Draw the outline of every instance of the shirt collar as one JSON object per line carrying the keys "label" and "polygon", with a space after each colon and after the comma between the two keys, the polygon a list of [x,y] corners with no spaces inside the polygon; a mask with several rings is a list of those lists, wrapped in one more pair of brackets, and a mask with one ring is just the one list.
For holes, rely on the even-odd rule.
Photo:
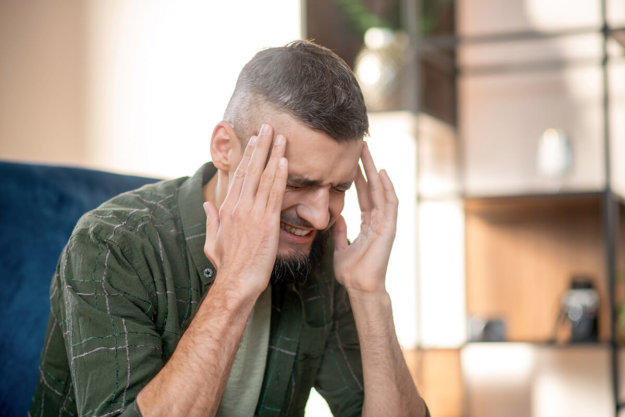
{"label": "shirt collar", "polygon": [[183,229],[184,237],[192,259],[204,287],[212,283],[215,276],[215,268],[206,257],[203,250],[206,236],[206,217],[203,207],[203,196],[202,187],[216,174],[217,170],[212,162],[208,162],[197,170],[195,174],[182,183],[178,191],[178,203]]}

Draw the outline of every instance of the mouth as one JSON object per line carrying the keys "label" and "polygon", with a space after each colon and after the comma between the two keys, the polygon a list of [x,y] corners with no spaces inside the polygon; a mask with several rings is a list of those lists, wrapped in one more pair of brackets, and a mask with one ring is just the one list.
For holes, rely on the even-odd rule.
{"label": "mouth", "polygon": [[287,224],[281,221],[280,225],[281,229],[295,236],[300,237],[306,237],[312,234],[313,234],[314,230],[298,228]]}

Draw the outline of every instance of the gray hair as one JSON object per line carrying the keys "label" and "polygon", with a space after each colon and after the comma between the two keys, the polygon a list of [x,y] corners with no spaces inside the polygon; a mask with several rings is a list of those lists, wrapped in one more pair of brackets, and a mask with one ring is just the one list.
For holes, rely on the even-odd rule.
{"label": "gray hair", "polygon": [[271,48],[260,51],[246,64],[239,75],[235,89],[224,114],[224,119],[232,124],[239,140],[244,141],[256,133],[260,123],[259,117],[266,108],[287,113],[311,128],[323,132],[338,142],[361,139],[368,134],[369,125],[363,95],[354,74],[346,63],[331,50],[309,41],[295,41],[283,47]]}

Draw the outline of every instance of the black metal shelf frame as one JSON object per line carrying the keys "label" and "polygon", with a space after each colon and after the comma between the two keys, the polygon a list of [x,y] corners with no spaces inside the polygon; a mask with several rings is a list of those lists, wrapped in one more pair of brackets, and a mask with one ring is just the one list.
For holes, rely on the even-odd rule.
{"label": "black metal shelf frame", "polygon": [[[610,144],[611,146],[609,78],[608,64],[610,60],[607,46],[610,39],[616,40],[624,49],[623,56],[625,56],[625,26],[612,27],[608,24],[606,0],[598,0],[601,10],[601,23],[599,27],[585,27],[554,31],[524,31],[473,36],[444,35],[440,36],[420,36],[415,20],[409,18],[404,21],[405,27],[409,34],[414,56],[412,61],[416,95],[408,109],[418,114],[420,110],[422,88],[419,84],[419,64],[424,62],[457,81],[459,76],[470,75],[487,75],[511,72],[546,71],[578,66],[597,65],[601,66],[602,82],[602,106],[604,153],[604,163],[606,183],[604,188],[588,192],[570,193],[569,196],[589,195],[600,197],[603,223],[602,235],[606,250],[604,257],[608,292],[610,316],[610,338],[607,344],[610,350],[610,371],[614,416],[618,417],[620,411],[625,409],[625,399],[619,399],[620,382],[619,369],[619,351],[617,322],[618,312],[616,295],[617,275],[616,268],[618,251],[625,248],[618,248],[619,214],[619,205],[625,204],[625,197],[614,193],[611,176]],[[588,34],[601,34],[601,49],[598,58],[586,59],[576,59],[538,60],[534,62],[478,66],[467,69],[459,68],[455,56],[456,49],[460,46],[504,42],[542,40]],[[462,191],[455,197],[466,200],[501,198],[553,197],[566,196],[566,194],[511,196],[467,196]],[[463,142],[459,131],[456,157],[459,183],[463,189],[464,168],[462,163]],[[405,16],[419,16],[420,0],[402,0]],[[454,97],[456,119],[458,112],[458,99]]]}

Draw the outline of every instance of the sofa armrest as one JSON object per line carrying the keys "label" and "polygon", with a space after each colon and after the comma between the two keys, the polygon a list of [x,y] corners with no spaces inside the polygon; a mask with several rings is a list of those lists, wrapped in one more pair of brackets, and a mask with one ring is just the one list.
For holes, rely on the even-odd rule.
{"label": "sofa armrest", "polygon": [[157,179],[117,174],[81,168],[65,167],[0,161],[0,368],[3,374],[0,380],[0,413],[4,416],[26,416],[37,379],[38,367],[49,310],[49,286],[59,256],[77,221],[82,214],[118,194],[155,181]]}

